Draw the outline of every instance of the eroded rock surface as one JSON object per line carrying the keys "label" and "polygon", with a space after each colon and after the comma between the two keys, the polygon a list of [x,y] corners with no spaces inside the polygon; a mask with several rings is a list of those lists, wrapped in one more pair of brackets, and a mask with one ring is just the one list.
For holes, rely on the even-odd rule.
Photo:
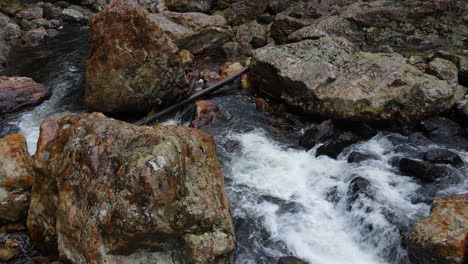
{"label": "eroded rock surface", "polygon": [[259,90],[272,97],[284,100],[288,104],[308,114],[317,114],[330,117],[347,119],[364,120],[420,119],[451,109],[454,104],[454,89],[450,84],[431,75],[426,74],[406,63],[405,59],[400,55],[395,53],[373,53],[357,51],[354,45],[342,38],[334,38],[324,37],[317,40],[310,40],[279,46],[270,46],[258,49],[253,52],[252,69],[251,75],[253,83]]}
{"label": "eroded rock surface", "polygon": [[140,127],[95,114],[57,116],[48,118],[43,122],[35,161],[38,174],[34,184],[27,224],[32,239],[43,251],[58,255],[75,263],[161,263],[228,263],[232,263],[235,244],[229,201],[224,190],[223,178],[217,157],[215,140],[202,130],[173,126]]}
{"label": "eroded rock surface", "polygon": [[429,216],[415,225],[409,237],[409,255],[412,263],[417,264],[435,263],[446,264],[459,264],[466,263],[466,252],[468,237],[468,194],[439,198],[435,200]]}

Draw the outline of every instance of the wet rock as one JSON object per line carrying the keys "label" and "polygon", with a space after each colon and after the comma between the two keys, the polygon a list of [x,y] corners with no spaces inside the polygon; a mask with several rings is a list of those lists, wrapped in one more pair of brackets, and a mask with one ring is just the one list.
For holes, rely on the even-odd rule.
{"label": "wet rock", "polygon": [[462,159],[461,159],[459,155],[451,151],[444,149],[436,149],[425,152],[423,156],[423,160],[426,161],[439,164],[448,164],[452,165],[456,167],[460,167],[464,165],[464,163]]}
{"label": "wet rock", "polygon": [[241,88],[246,89],[250,89],[252,87],[249,76],[247,74],[243,74],[245,75],[242,75],[241,80]]}
{"label": "wet rock", "polygon": [[0,114],[3,114],[12,112],[17,111],[25,107],[37,105],[46,99],[50,94],[48,88],[43,85],[39,84],[35,82],[31,79],[26,77],[10,77],[0,76]]}
{"label": "wet rock", "polygon": [[365,153],[354,151],[348,156],[348,157],[347,161],[350,163],[360,163],[364,161],[371,160],[377,160],[379,159],[377,155]]}
{"label": "wet rock", "polygon": [[216,83],[223,79],[217,72],[211,70],[205,69],[200,72],[200,77],[205,81],[207,85],[211,85]]}
{"label": "wet rock", "polygon": [[399,167],[402,172],[411,176],[413,176],[425,182],[431,182],[439,178],[445,177],[449,175],[449,171],[444,167],[435,165],[429,162],[411,159],[403,158],[399,160]]}
{"label": "wet rock", "polygon": [[431,117],[420,122],[420,126],[419,127],[430,140],[437,144],[446,146],[450,148],[463,150],[466,151],[468,150],[468,139],[464,135],[463,128],[459,124],[452,120],[442,117]]}
{"label": "wet rock", "polygon": [[290,256],[286,257],[283,257],[278,260],[278,264],[311,264],[303,260],[296,257]]}
{"label": "wet rock", "polygon": [[266,45],[268,37],[263,27],[254,20],[236,27],[233,29],[236,33],[236,40],[240,43],[246,43],[251,44],[253,48],[258,48]]}
{"label": "wet rock", "polygon": [[341,152],[346,148],[360,141],[361,139],[360,137],[351,132],[347,131],[343,132],[341,132],[336,135],[331,139],[326,142],[321,146],[317,149],[316,156],[325,155],[336,159]]}
{"label": "wet rock", "polygon": [[175,102],[178,98],[188,95],[188,82],[178,49],[171,39],[167,37],[164,31],[144,8],[133,1],[116,0],[94,17],[90,29],[90,55],[87,65],[87,84],[85,96],[85,103],[89,109],[104,112],[142,112]]}
{"label": "wet rock", "polygon": [[162,13],[152,14],[152,18],[158,23],[161,28],[176,44],[181,49],[186,49],[195,55],[204,53],[215,52],[221,52],[223,45],[233,39],[233,33],[226,23],[226,21],[221,15],[215,15],[211,16],[206,14],[193,12],[183,13],[169,12],[167,11]]}
{"label": "wet rock", "polygon": [[57,7],[54,5],[50,3],[45,3],[43,8],[44,12],[44,18],[49,19],[57,19],[61,17],[62,13],[63,10],[59,7]]}
{"label": "wet rock", "polygon": [[437,263],[446,264],[459,264],[466,263],[467,258],[466,251],[468,236],[468,194],[438,198],[433,203],[430,215],[415,225],[408,239],[408,252],[411,262],[415,264]]}
{"label": "wet rock", "polygon": [[438,58],[436,58],[429,63],[428,67],[428,71],[429,73],[434,75],[440,79],[442,80],[446,80],[449,84],[453,85],[457,85],[458,81],[458,70],[456,66],[453,62],[444,59]]}
{"label": "wet rock", "polygon": [[206,100],[200,100],[196,102],[196,104],[195,117],[191,123],[191,127],[198,128],[198,129],[207,125],[210,124],[214,117],[218,116],[220,114],[220,110],[218,106],[214,103],[210,101]]}
{"label": "wet rock", "polygon": [[70,6],[62,11],[62,16],[63,20],[70,23],[81,23],[85,24],[88,20],[87,16],[78,10]]}
{"label": "wet rock", "polygon": [[210,11],[213,7],[214,5],[214,0],[164,0],[165,3],[168,9],[172,11],[181,12],[201,12],[206,13]]}
{"label": "wet rock", "polygon": [[186,71],[189,71],[192,67],[195,60],[195,59],[194,55],[187,50],[181,50],[179,53],[180,56],[182,60],[182,64],[183,64]]}
{"label": "wet rock", "polygon": [[347,196],[348,196],[347,200],[348,208],[350,211],[352,205],[359,199],[365,198],[370,199],[372,200],[375,195],[374,191],[372,188],[372,184],[366,179],[362,177],[358,176],[351,180],[350,184],[348,188]]}
{"label": "wet rock", "polygon": [[243,48],[239,43],[234,41],[232,41],[225,43],[222,47],[222,51],[226,58],[229,59],[235,59],[239,58],[244,54],[243,49]]}
{"label": "wet rock", "polygon": [[29,205],[30,196],[30,192],[34,178],[33,164],[28,152],[25,138],[20,135],[8,135],[0,139],[0,221],[8,221],[13,222],[18,221],[25,216]]}
{"label": "wet rock", "polygon": [[467,95],[462,99],[464,100],[460,100],[456,105],[457,110],[461,113],[460,114],[467,118],[468,118],[468,95]]}
{"label": "wet rock", "polygon": [[38,45],[39,44],[45,40],[47,36],[47,33],[44,27],[40,27],[28,31],[24,34],[22,38],[25,46],[29,47]]}
{"label": "wet rock", "polygon": [[259,15],[265,12],[268,6],[268,0],[259,0],[255,1],[247,0],[241,0],[233,2],[224,12],[224,15],[230,25],[237,26],[253,20]]}
{"label": "wet rock", "polygon": [[46,29],[51,29],[56,28],[55,24],[50,20],[44,19],[45,18],[41,18],[39,19],[35,19],[31,20],[31,24],[32,28],[35,28],[42,27]]}
{"label": "wet rock", "polygon": [[243,70],[243,65],[238,62],[225,62],[227,63],[223,64],[219,71],[221,76],[223,79],[235,74]]}
{"label": "wet rock", "polygon": [[66,115],[51,117],[43,121],[35,161],[37,175],[34,183],[27,225],[32,239],[40,249],[75,263],[146,263],[150,262],[173,263],[171,255],[176,263],[233,263],[235,241],[228,198],[224,190],[223,178],[217,157],[215,141],[212,136],[200,130],[175,126],[140,127],[105,117],[100,113],[77,115]]}
{"label": "wet rock", "polygon": [[306,114],[318,114],[324,116],[343,119],[362,120],[391,120],[400,119],[417,120],[449,110],[454,104],[453,96],[455,91],[446,81],[440,80],[434,76],[423,73],[416,68],[408,64],[401,55],[393,53],[372,53],[356,51],[354,45],[342,38],[331,38],[325,37],[318,40],[306,40],[301,42],[279,46],[269,46],[258,49],[253,52],[251,77],[254,85],[261,91],[275,98],[284,100],[287,104],[300,110]]}
{"label": "wet rock", "polygon": [[316,144],[323,142],[331,138],[334,134],[334,125],[332,120],[326,120],[320,124],[312,127],[307,130],[301,138],[299,144],[304,147],[304,148],[309,149],[313,148]]}

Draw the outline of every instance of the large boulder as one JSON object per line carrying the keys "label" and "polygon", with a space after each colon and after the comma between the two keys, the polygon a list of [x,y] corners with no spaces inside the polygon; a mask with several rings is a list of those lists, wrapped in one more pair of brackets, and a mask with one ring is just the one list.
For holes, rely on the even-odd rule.
{"label": "large boulder", "polygon": [[435,200],[429,216],[416,224],[408,238],[408,251],[411,263],[416,264],[438,263],[439,264],[459,264],[466,263],[468,240],[468,194],[439,198]]}
{"label": "large boulder", "polygon": [[262,92],[272,97],[284,100],[287,104],[300,110],[307,114],[317,114],[330,117],[348,119],[365,120],[418,119],[437,114],[450,109],[454,104],[454,88],[445,81],[424,73],[407,63],[403,57],[395,53],[373,53],[357,51],[353,44],[342,38],[323,37],[317,40],[310,40],[279,46],[269,46],[255,50],[253,54],[251,77],[254,84]]}
{"label": "large boulder", "polygon": [[20,135],[8,135],[0,139],[0,222],[5,221],[14,222],[19,220],[25,216],[29,205],[30,193],[34,178],[33,162],[28,152],[25,138]]}
{"label": "large boulder", "polygon": [[35,82],[30,78],[24,77],[12,77],[0,76],[0,115],[3,114],[13,112],[19,110],[24,107],[37,105],[46,99],[50,95],[50,91],[46,86],[39,84]]}
{"label": "large boulder", "polygon": [[21,36],[21,28],[11,19],[7,16],[0,12],[0,72],[4,70],[7,66],[9,53],[12,46],[18,43],[18,40]]}
{"label": "large boulder", "polygon": [[165,105],[169,104],[188,94],[188,81],[178,49],[174,42],[169,38],[156,20],[152,19],[150,14],[141,6],[132,0],[115,0],[105,9],[94,16],[90,30],[90,55],[87,65],[87,84],[85,96],[85,103],[89,109],[105,112],[142,112]]}
{"label": "large boulder", "polygon": [[235,241],[228,197],[225,192],[221,168],[217,158],[216,145],[212,136],[200,130],[184,127],[170,126],[140,127],[105,117],[99,113],[78,115],[64,115],[47,118],[42,124],[35,161],[37,175],[34,183],[27,225],[32,239],[40,249],[50,254],[57,254],[73,263],[174,263],[228,263],[233,263]]}
{"label": "large boulder", "polygon": [[234,34],[226,22],[225,18],[219,15],[215,15],[211,16],[206,14],[194,12],[182,13],[166,11],[154,14],[151,16],[159,24],[162,29],[175,43],[179,48],[189,50],[192,54],[197,54],[215,52],[221,52],[223,44],[224,44],[230,41],[234,38]]}

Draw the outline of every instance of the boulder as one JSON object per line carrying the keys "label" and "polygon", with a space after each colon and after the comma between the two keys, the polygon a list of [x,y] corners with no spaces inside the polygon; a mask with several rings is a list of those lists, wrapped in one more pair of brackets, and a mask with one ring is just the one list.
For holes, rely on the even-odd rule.
{"label": "boulder", "polygon": [[193,12],[183,13],[179,13],[166,11],[156,14],[152,14],[152,18],[158,23],[161,28],[176,44],[181,49],[186,49],[195,55],[203,53],[217,52],[221,52],[223,45],[233,39],[233,34],[225,19],[219,15],[215,15],[211,16],[206,14]]}
{"label": "boulder", "polygon": [[458,70],[456,66],[453,62],[440,58],[436,58],[429,63],[428,67],[428,71],[429,73],[434,75],[440,79],[442,80],[446,80],[449,84],[456,85],[458,84]]}
{"label": "boulder", "polygon": [[289,256],[287,257],[283,257],[278,260],[278,264],[309,264],[309,263],[303,260],[293,256]]}
{"label": "boulder", "polygon": [[411,263],[416,264],[438,263],[439,264],[461,264],[466,263],[467,259],[468,233],[468,194],[438,198],[434,202],[429,216],[416,224],[413,228],[408,238],[408,252]]}
{"label": "boulder", "polygon": [[419,127],[424,133],[424,135],[435,143],[450,148],[454,149],[458,149],[468,151],[468,139],[464,134],[464,130],[459,124],[454,121],[444,117],[431,117],[421,121]]}
{"label": "boulder", "polygon": [[237,42],[244,44],[250,44],[254,48],[258,48],[266,45],[267,43],[268,36],[263,27],[254,20],[236,27],[233,29],[236,33],[236,38]]}
{"label": "boulder", "polygon": [[188,95],[188,81],[178,49],[174,43],[164,32],[162,28],[156,20],[152,19],[150,14],[141,6],[132,0],[115,0],[108,7],[94,16],[90,30],[90,56],[87,63],[87,85],[85,95],[85,102],[88,108],[102,112],[143,112],[175,102],[178,98]]}
{"label": "boulder", "polygon": [[24,19],[31,20],[35,18],[39,18],[43,17],[43,8],[35,6],[31,6],[33,7],[28,8],[17,13],[16,14],[17,17],[20,18]]}
{"label": "boulder", "polygon": [[44,12],[44,18],[49,19],[59,19],[62,14],[62,8],[56,6],[51,3],[45,3],[43,8]]}
{"label": "boulder", "polygon": [[355,134],[349,131],[345,131],[343,132],[339,131],[330,139],[317,149],[316,156],[325,155],[336,159],[341,152],[346,148],[360,141],[362,139]]}
{"label": "boulder", "polygon": [[364,161],[371,160],[378,160],[379,158],[379,157],[373,154],[364,153],[356,151],[354,151],[348,156],[348,160],[347,158],[348,163],[360,163]]}
{"label": "boulder", "polygon": [[21,36],[21,30],[20,26],[15,23],[12,19],[0,12],[0,73],[6,67],[8,60],[10,50],[12,46],[18,43]]}
{"label": "boulder", "polygon": [[21,220],[21,218],[25,216],[29,205],[30,193],[34,178],[33,162],[28,152],[25,138],[20,135],[8,135],[0,139],[0,222],[4,221],[15,222]]}
{"label": "boulder", "polygon": [[435,149],[427,152],[423,154],[423,160],[426,161],[439,164],[448,164],[452,165],[456,167],[461,167],[465,164],[464,163],[460,156],[457,154],[451,151],[444,149]]}
{"label": "boulder", "polygon": [[446,176],[450,173],[446,167],[440,166],[435,165],[429,162],[405,158],[399,159],[399,167],[402,172],[409,175],[419,179],[424,182],[432,182],[437,179],[442,178]]}
{"label": "boulder", "polygon": [[165,4],[169,10],[179,12],[201,12],[206,13],[210,11],[214,6],[214,0],[164,0]]}
{"label": "boulder", "polygon": [[99,113],[53,116],[42,122],[35,162],[37,174],[33,187],[31,205],[28,216],[27,225],[31,238],[38,248],[51,255],[56,254],[73,263],[107,263],[111,264],[150,263],[233,263],[235,240],[228,197],[225,192],[221,168],[217,158],[216,145],[212,136],[200,130],[184,127],[159,125],[155,127],[137,126],[109,118]]}
{"label": "boulder", "polygon": [[310,40],[279,46],[268,46],[255,50],[252,56],[251,75],[253,83],[260,91],[272,97],[284,100],[289,105],[307,114],[317,114],[328,117],[357,120],[393,120],[398,119],[415,120],[430,116],[449,110],[454,104],[454,89],[447,82],[422,72],[413,66],[409,65],[401,55],[394,53],[373,53],[357,51],[353,44],[342,38],[323,37],[317,40]]}
{"label": "boulder", "polygon": [[268,7],[269,0],[258,0],[254,1],[248,0],[239,0],[231,2],[229,6],[225,11],[224,9],[224,15],[230,25],[237,26],[253,20],[258,16],[265,12]]}
{"label": "boulder", "polygon": [[30,78],[24,77],[12,77],[0,76],[0,115],[20,110],[22,108],[36,105],[47,99],[50,94],[49,90],[46,86],[39,84],[35,82]]}
{"label": "boulder", "polygon": [[[375,196],[375,192],[372,188],[372,184],[366,179],[362,177],[358,176],[351,180],[349,187],[348,185],[347,197],[346,201],[348,205],[348,210],[351,210],[352,207],[355,202],[359,199],[365,198],[368,199],[372,200]],[[363,204],[359,204],[360,207]]]}
{"label": "boulder", "polygon": [[214,103],[210,101],[206,100],[200,100],[196,102],[195,115],[193,120],[192,121],[190,126],[196,128],[200,128],[210,124],[214,117],[218,116],[220,114],[220,110],[218,106]]}
{"label": "boulder", "polygon": [[47,36],[47,32],[45,28],[43,27],[38,27],[40,28],[35,28],[28,31],[24,33],[22,39],[24,43],[25,46],[30,47],[35,46],[39,44],[45,40]]}

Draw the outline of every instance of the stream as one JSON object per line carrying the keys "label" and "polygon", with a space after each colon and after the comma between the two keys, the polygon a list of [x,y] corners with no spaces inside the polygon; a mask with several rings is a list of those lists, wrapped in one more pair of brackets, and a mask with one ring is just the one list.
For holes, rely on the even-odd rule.
{"label": "stream", "polygon": [[[409,263],[404,239],[412,225],[429,214],[430,204],[436,197],[459,194],[468,192],[468,166],[459,169],[451,168],[451,177],[425,185],[411,177],[401,175],[391,163],[393,157],[413,157],[418,153],[437,148],[437,145],[420,145],[408,144],[404,135],[382,131],[371,139],[349,147],[335,159],[324,156],[315,157],[316,148],[306,151],[299,147],[298,139],[305,129],[314,123],[299,121],[283,130],[273,123],[268,113],[257,111],[251,95],[246,91],[234,89],[221,91],[209,98],[221,108],[221,116],[215,119],[212,124],[202,129],[215,136],[218,146],[219,157],[225,177],[226,188],[231,201],[238,243],[236,264],[276,263],[279,257],[291,255],[297,256],[314,264],[378,264],[382,263],[403,264]],[[37,47],[18,50],[13,55],[14,60],[7,71],[8,75],[27,76],[52,88],[52,97],[39,106],[0,119],[0,136],[13,133],[23,134],[27,139],[29,151],[34,154],[39,133],[39,126],[43,119],[49,116],[62,113],[81,113],[85,111],[82,100],[85,83],[85,71],[84,64],[87,52],[87,27],[67,26],[60,35]],[[366,179],[370,182],[374,195],[373,199],[359,197],[357,202],[349,205],[349,187],[351,180],[358,176]],[[356,163],[347,163],[347,156],[355,150],[376,155],[379,159]],[[182,111],[164,120],[163,124],[188,125]],[[468,164],[468,152],[454,150],[464,161]]]}

